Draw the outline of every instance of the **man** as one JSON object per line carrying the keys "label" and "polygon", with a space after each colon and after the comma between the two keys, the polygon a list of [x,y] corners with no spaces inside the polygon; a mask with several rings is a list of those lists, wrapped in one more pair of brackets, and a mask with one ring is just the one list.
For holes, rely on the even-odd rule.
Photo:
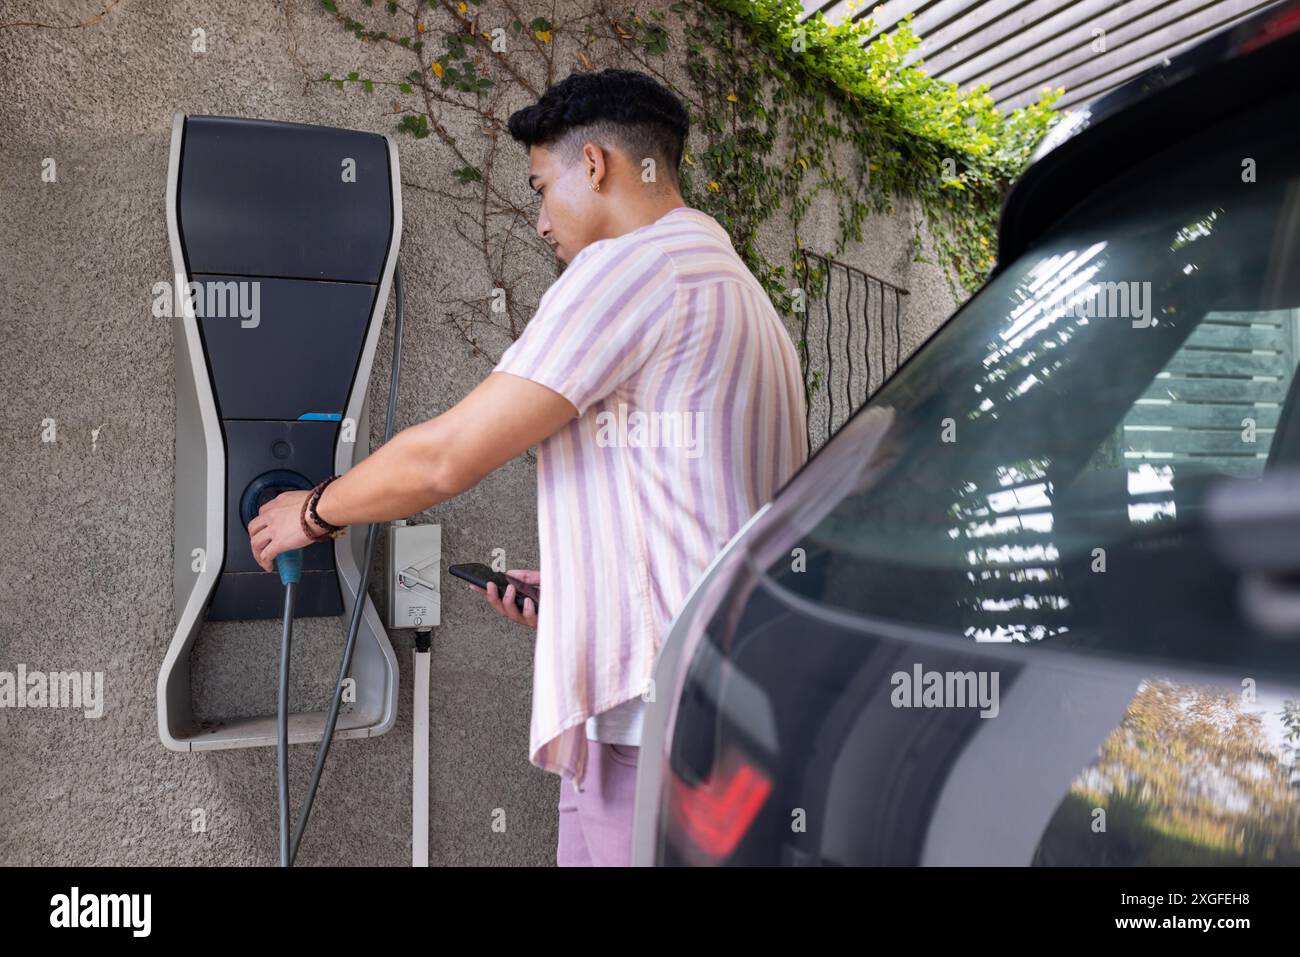
{"label": "man", "polygon": [[[542,298],[535,316],[488,377],[446,414],[405,430],[323,490],[316,505],[320,521],[337,526],[404,518],[464,492],[524,450],[537,445],[540,571],[510,573],[540,587],[540,615],[530,598],[517,612],[513,585],[502,595],[490,584],[485,597],[498,614],[537,629],[529,761],[561,776],[558,864],[628,864],[639,733],[655,659],[669,624],[708,564],[741,526],[805,461],[807,444],[803,380],[794,345],[759,283],[738,258],[725,231],[708,215],[683,204],[678,176],[689,120],[678,98],[648,76],[623,69],[572,75],[509,118],[510,135],[529,148],[530,185],[542,199],[536,232],[568,267]],[[306,492],[286,492],[265,506],[249,527],[252,552],[269,572],[276,554],[308,543],[300,516]]]}

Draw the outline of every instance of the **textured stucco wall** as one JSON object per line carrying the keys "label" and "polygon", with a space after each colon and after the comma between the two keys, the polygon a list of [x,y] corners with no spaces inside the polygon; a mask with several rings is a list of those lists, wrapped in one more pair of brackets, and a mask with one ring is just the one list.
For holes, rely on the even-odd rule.
{"label": "textured stucco wall", "polygon": [[[390,45],[360,44],[309,3],[121,1],[104,19],[83,29],[0,28],[0,329],[0,519],[8,530],[0,558],[0,669],[103,672],[105,712],[96,720],[62,709],[0,709],[0,864],[272,864],[276,853],[274,748],[177,754],[158,741],[155,708],[156,675],[174,628],[171,575],[175,405],[169,320],[151,317],[151,287],[172,275],[163,201],[171,120],[175,112],[246,116],[390,132],[384,97],[305,82],[325,71],[351,68],[401,76],[405,54]],[[527,764],[532,633],[497,620],[477,596],[444,580],[443,617],[432,661],[431,860],[439,864],[549,864],[554,858],[558,779]],[[491,282],[470,272],[440,191],[457,187],[437,139],[401,138],[407,318],[397,430],[437,415],[468,392],[491,365],[444,316],[439,293],[451,278],[485,295]],[[300,864],[406,864],[410,854],[410,632],[392,634],[404,682],[397,725],[381,738],[334,743]],[[445,562],[483,559],[500,546],[513,566],[537,566],[533,466],[523,457],[421,519],[442,524]],[[194,657],[196,706],[200,712],[273,712],[279,624],[269,621],[206,626]],[[902,213],[870,222],[866,241],[839,257],[911,289],[904,352],[949,314],[953,304],[936,269],[909,262]],[[302,621],[295,632],[293,708],[319,707],[331,690],[344,624],[322,619]],[[102,5],[11,0],[0,20],[71,23],[96,14]],[[371,381],[371,437],[380,441],[392,343],[391,302]],[[314,747],[291,749],[291,793],[304,794]],[[533,302],[555,273],[530,266],[519,282]],[[816,211],[805,235],[831,245],[829,209]],[[500,161],[526,177],[525,156],[505,143]],[[456,136],[471,142],[474,124],[450,118]],[[41,182],[42,160],[57,161],[57,183]],[[208,53],[190,52],[195,27],[206,32]],[[490,357],[505,345],[490,328],[482,341]],[[57,422],[57,441],[41,441],[46,419]],[[370,592],[382,609],[381,562]],[[193,831],[194,808],[204,810],[206,832]],[[787,248],[789,238],[773,227],[772,248]],[[494,810],[505,810],[506,830],[493,831]],[[575,65],[557,58],[558,76]]]}

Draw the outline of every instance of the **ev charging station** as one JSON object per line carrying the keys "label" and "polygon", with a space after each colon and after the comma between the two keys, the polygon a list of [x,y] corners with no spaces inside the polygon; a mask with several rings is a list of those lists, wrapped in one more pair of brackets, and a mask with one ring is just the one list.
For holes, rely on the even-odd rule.
{"label": "ev charging station", "polygon": [[[388,732],[397,717],[399,667],[383,621],[365,592],[376,527],[354,526],[345,534],[276,558],[279,577],[258,567],[249,547],[247,524],[263,504],[287,489],[308,489],[333,474],[343,474],[370,453],[368,381],[396,271],[397,315],[385,442],[391,435],[401,343],[402,289],[398,262],[402,217],[398,153],[393,137],[341,129],[252,119],[176,114],[172,128],[166,204],[178,312],[173,320],[176,401],[175,602],[177,625],[158,677],[159,738],[172,751],[280,747],[281,863],[285,864],[287,744],[321,742],[307,813],[331,738],[365,738]],[[280,714],[202,721],[193,709],[190,656],[204,621],[282,618]],[[293,616],[340,616],[349,623],[333,708],[286,714],[288,652]],[[438,623],[438,526],[391,526],[388,555],[404,563],[403,596],[388,598],[390,626],[421,628],[423,695],[427,707],[428,629]],[[343,681],[355,680],[355,703],[340,715]]]}

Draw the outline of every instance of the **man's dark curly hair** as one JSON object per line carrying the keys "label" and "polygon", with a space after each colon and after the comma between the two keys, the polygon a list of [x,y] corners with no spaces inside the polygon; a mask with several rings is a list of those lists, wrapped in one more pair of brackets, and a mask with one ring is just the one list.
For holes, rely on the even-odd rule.
{"label": "man's dark curly hair", "polygon": [[689,122],[685,108],[675,94],[645,73],[621,69],[607,69],[600,72],[575,73],[547,89],[537,103],[514,112],[507,121],[511,137],[527,146],[541,145],[558,152],[580,149],[583,142],[593,141],[617,146],[638,164],[648,156],[671,171],[671,181],[676,184]]}

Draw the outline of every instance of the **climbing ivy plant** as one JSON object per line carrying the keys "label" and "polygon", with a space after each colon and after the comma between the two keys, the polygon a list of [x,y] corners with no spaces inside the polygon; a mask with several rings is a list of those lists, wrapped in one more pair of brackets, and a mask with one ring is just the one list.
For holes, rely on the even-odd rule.
{"label": "climbing ivy plant", "polygon": [[[789,216],[796,240],[789,262],[798,265],[799,224],[816,195],[828,190],[839,203],[839,230],[834,255],[861,237],[868,214],[893,212],[898,197],[917,200],[955,293],[977,289],[993,264],[992,243],[1002,196],[1056,118],[1051,108],[1061,91],[1045,91],[1035,104],[1008,114],[999,111],[983,85],[966,92],[926,74],[921,64],[903,65],[920,43],[907,18],[894,30],[866,43],[875,26],[870,19],[830,25],[819,14],[802,24],[800,0],[711,0],[707,3],[674,2],[669,9],[687,22],[686,37],[690,82],[711,105],[705,125],[710,141],[705,167],[722,188],[710,211],[725,219],[743,244],[751,267],[780,282],[780,272],[754,254],[753,240],[761,223],[777,214]],[[920,257],[922,218],[913,220],[914,252]]]}
{"label": "climbing ivy plant", "polygon": [[[647,71],[679,94],[691,114],[692,135],[683,160],[683,191],[687,203],[707,211],[726,227],[737,250],[780,309],[795,313],[822,278],[803,272],[801,227],[814,200],[829,192],[839,209],[835,247],[817,251],[833,257],[861,238],[870,214],[896,212],[899,199],[913,199],[912,254],[921,259],[925,226],[956,297],[977,288],[993,265],[993,238],[1002,195],[1056,117],[1051,107],[1060,92],[1045,91],[1037,103],[1008,114],[999,111],[983,86],[966,92],[924,73],[923,61],[903,65],[919,44],[908,19],[870,43],[871,20],[830,25],[819,14],[802,24],[800,0],[677,0],[665,6],[614,9],[611,0],[568,0],[525,9],[523,0],[416,0],[415,4],[361,0],[347,13],[333,0],[320,0],[324,11],[363,43],[392,43],[409,51],[411,70],[401,78],[366,77],[356,70],[309,79],[341,89],[391,90],[396,129],[418,140],[436,137],[457,189],[426,187],[455,208],[459,236],[480,250],[492,287],[484,297],[451,296],[464,308],[451,316],[475,350],[494,361],[480,346],[477,324],[488,320],[515,338],[531,310],[516,289],[544,263],[530,231],[535,214],[531,195],[502,180],[497,168],[508,110],[572,71],[618,65]],[[775,251],[762,238],[778,223],[791,238],[789,249]],[[469,118],[481,133],[470,140],[451,131]],[[507,167],[518,178],[517,158]]]}

